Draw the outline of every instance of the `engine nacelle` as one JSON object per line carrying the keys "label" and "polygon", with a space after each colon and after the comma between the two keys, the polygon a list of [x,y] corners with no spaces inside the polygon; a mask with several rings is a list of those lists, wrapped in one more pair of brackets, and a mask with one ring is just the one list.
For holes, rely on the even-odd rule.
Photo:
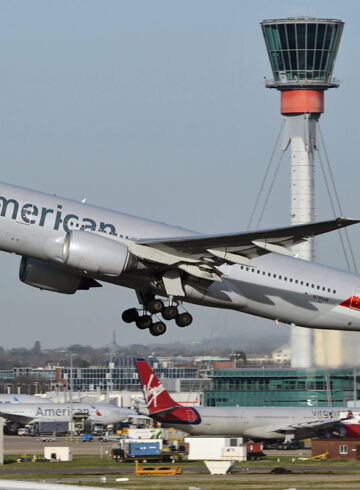
{"label": "engine nacelle", "polygon": [[73,294],[78,290],[87,290],[92,287],[101,287],[101,284],[94,280],[65,270],[60,268],[55,265],[39,260],[31,258],[23,257],[20,264],[19,276],[20,280],[26,284],[41,289],[66,294]]}
{"label": "engine nacelle", "polygon": [[66,265],[83,272],[108,275],[109,276],[119,276],[127,267],[129,262],[130,256],[128,249],[125,245],[115,240],[84,231],[69,231],[66,235],[63,247],[63,263]]}

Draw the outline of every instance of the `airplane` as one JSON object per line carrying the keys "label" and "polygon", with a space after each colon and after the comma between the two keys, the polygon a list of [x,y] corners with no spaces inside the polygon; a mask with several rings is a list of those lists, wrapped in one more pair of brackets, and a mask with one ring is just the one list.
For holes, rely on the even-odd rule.
{"label": "airplane", "polygon": [[166,332],[166,321],[174,320],[180,328],[192,324],[192,315],[185,310],[184,303],[230,309],[289,324],[312,328],[360,331],[360,276],[355,274],[293,257],[288,248],[312,237],[358,223],[356,219],[338,218],[333,220],[281,228],[225,234],[201,234],[185,229],[90,205],[83,201],[76,201],[7,184],[0,182],[0,250],[21,256],[19,278],[25,284],[44,290],[66,294],[101,286],[99,280],[135,290],[141,307],[126,309],[121,316],[125,323],[134,323],[141,330],[148,330],[155,337]]}
{"label": "airplane", "polygon": [[333,436],[354,438],[360,436],[359,414],[348,408],[318,407],[191,407],[185,407],[173,400],[147,362],[142,359],[136,359],[136,364],[150,417],[166,427],[172,427],[186,432],[195,436],[218,437],[244,437],[254,440],[284,440],[288,442],[294,439],[301,439],[313,437],[328,438]]}
{"label": "airplane", "polygon": [[0,417],[3,417],[13,430],[24,425],[36,422],[70,422],[75,417],[84,419],[104,425],[115,424],[133,418],[137,419],[140,417],[134,409],[122,408],[108,404],[99,403],[95,404],[73,403],[60,403],[50,402],[45,404],[27,403],[6,404],[6,406],[0,406]]}

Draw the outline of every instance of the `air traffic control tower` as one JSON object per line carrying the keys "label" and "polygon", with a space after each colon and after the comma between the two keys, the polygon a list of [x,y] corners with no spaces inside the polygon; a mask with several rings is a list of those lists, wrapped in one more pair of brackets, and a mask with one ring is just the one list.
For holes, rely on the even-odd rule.
{"label": "air traffic control tower", "polygon": [[[291,200],[291,224],[295,225],[314,221],[314,151],[318,149],[318,121],[324,110],[324,92],[339,85],[336,80],[331,78],[344,24],[340,20],[299,17],[262,21],[261,25],[273,73],[273,80],[266,80],[267,88],[275,88],[281,92],[281,113],[284,118],[284,128],[282,150],[286,151],[290,144]],[[300,368],[312,367],[313,360],[312,330],[299,327],[292,326],[291,333],[292,366]],[[314,241],[310,240],[293,248],[293,253],[302,259],[313,260],[315,256]]]}

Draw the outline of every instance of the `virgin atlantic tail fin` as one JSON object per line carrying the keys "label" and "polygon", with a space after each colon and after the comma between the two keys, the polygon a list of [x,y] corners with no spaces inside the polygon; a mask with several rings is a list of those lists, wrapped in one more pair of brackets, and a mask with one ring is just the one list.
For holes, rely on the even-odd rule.
{"label": "virgin atlantic tail fin", "polygon": [[150,414],[153,414],[170,411],[178,407],[182,406],[174,401],[165,389],[147,362],[142,359],[137,359],[135,362],[139,375],[145,398]]}

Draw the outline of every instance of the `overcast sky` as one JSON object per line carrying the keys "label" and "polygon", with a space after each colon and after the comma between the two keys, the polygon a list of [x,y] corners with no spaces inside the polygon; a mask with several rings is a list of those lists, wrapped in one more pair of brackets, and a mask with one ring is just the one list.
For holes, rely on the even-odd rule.
{"label": "overcast sky", "polygon": [[[244,230],[281,124],[279,93],[264,88],[263,76],[272,76],[259,23],[264,19],[301,15],[342,19],[346,23],[334,73],[342,81],[341,88],[327,91],[321,124],[334,170],[345,216],[360,217],[359,192],[360,173],[358,150],[359,128],[359,64],[358,59],[360,3],[356,1],[258,1],[221,0],[141,1],[136,0],[0,1],[0,180],[76,199],[87,198],[88,202],[204,232],[218,233]],[[39,339],[44,347],[82,343],[100,346],[111,341],[112,331],[116,330],[118,344],[153,342],[151,335],[121,322],[121,311],[136,304],[135,293],[112,285],[67,297],[37,290],[18,282],[19,257],[0,253],[0,278],[2,333],[0,346],[30,346]],[[240,340],[277,336],[280,343],[288,339],[289,327],[236,313],[189,306],[195,320],[191,327],[182,330],[171,324],[162,339],[197,341],[201,339],[237,335]],[[263,228],[289,224],[289,159],[287,155],[262,223]],[[319,240],[318,261],[342,268],[345,264],[338,239],[334,236]],[[316,209],[319,219],[331,218],[332,214],[318,166]],[[351,230],[353,245],[359,259],[360,226]]]}

